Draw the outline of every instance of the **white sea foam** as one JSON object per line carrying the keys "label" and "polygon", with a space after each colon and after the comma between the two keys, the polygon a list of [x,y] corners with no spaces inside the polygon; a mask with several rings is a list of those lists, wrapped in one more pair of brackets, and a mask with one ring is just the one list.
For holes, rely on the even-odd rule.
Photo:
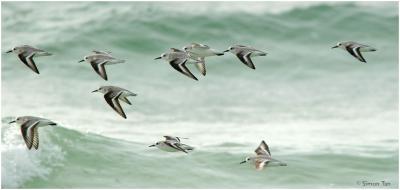
{"label": "white sea foam", "polygon": [[[235,1],[233,2],[179,2],[179,7],[172,3],[162,2],[158,5],[153,7],[162,7],[162,10],[173,12],[177,11],[179,12],[183,12],[186,14],[196,14],[203,15],[212,12],[226,14],[234,13],[259,14],[271,13],[272,14],[279,14],[294,10],[295,9],[304,9],[315,6],[322,5],[329,5],[331,6],[340,4],[344,4],[347,2],[321,1],[310,1],[306,2],[300,1],[284,2],[243,2]],[[391,4],[396,5],[392,2],[359,2],[351,2],[355,4],[355,5],[360,6],[386,7]],[[199,5],[194,7],[193,4]]]}
{"label": "white sea foam", "polygon": [[2,128],[2,146],[1,150],[2,160],[1,166],[2,174],[2,188],[18,188],[31,179],[36,178],[46,178],[52,171],[54,166],[60,165],[64,157],[64,154],[59,146],[49,142],[48,135],[43,130],[39,129],[41,145],[39,150],[33,150],[28,151],[24,141],[21,135],[19,127],[7,125],[3,123]]}

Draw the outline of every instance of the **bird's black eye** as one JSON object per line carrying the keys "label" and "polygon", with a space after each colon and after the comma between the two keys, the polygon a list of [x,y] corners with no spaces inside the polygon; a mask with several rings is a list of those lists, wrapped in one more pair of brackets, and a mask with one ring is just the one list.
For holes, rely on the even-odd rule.
{"label": "bird's black eye", "polygon": [[231,47],[230,50],[233,50],[235,48]]}
{"label": "bird's black eye", "polygon": [[14,52],[16,49],[17,48],[13,48]]}
{"label": "bird's black eye", "polygon": [[160,143],[158,142],[155,144],[158,145]]}

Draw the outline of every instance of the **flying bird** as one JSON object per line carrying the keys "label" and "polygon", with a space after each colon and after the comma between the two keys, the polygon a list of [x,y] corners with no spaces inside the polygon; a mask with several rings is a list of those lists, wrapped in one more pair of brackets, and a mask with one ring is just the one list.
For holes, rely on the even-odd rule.
{"label": "flying bird", "polygon": [[39,138],[38,127],[41,127],[51,125],[57,125],[57,124],[50,120],[38,117],[30,116],[20,116],[22,117],[17,117],[16,120],[9,122],[9,124],[14,123],[18,123],[16,124],[20,125],[22,136],[29,150],[33,147],[37,150],[39,147]]}
{"label": "flying bird", "polygon": [[256,169],[257,170],[261,170],[268,165],[269,166],[287,166],[287,164],[275,159],[271,157],[271,154],[268,146],[265,142],[264,139],[255,151],[256,152],[256,156],[246,157],[246,159],[239,164],[242,164],[248,162],[250,162],[255,165]]}
{"label": "flying bird", "polygon": [[123,63],[125,62],[125,60],[119,59],[116,58],[111,55],[111,52],[107,52],[103,51],[94,50],[93,49],[92,54],[85,56],[84,59],[83,59],[78,62],[83,62],[85,61],[91,64],[92,67],[98,75],[102,77],[104,80],[108,80],[107,74],[104,66],[106,65],[110,65],[114,64]]}
{"label": "flying bird", "polygon": [[115,111],[124,118],[126,119],[127,117],[122,108],[119,101],[120,100],[130,105],[132,105],[130,101],[126,98],[129,96],[137,96],[137,94],[131,92],[125,89],[119,87],[113,86],[102,86],[98,89],[91,92],[99,92],[104,94],[104,98],[106,101],[112,108]]}
{"label": "flying bird", "polygon": [[254,49],[256,48],[249,47],[242,45],[235,45],[230,47],[228,48],[230,49],[223,51],[226,52],[230,52],[235,55],[236,55],[239,60],[247,66],[253,69],[255,69],[255,67],[252,60],[251,61],[251,57],[261,56],[265,56],[268,54],[260,50]]}
{"label": "flying bird", "polygon": [[194,149],[194,148],[185,144],[182,144],[180,140],[182,138],[178,137],[168,136],[164,136],[165,140],[163,141],[159,141],[154,144],[149,146],[150,147],[156,147],[164,151],[171,152],[176,152],[181,151],[187,153],[192,150]]}
{"label": "flying bird", "polygon": [[190,58],[195,60],[199,62],[194,63],[197,68],[201,73],[201,74],[205,76],[206,74],[205,61],[205,57],[215,56],[219,56],[224,55],[224,53],[210,48],[209,46],[202,44],[194,43],[192,43],[183,47],[183,50],[189,54]]}
{"label": "flying bird", "polygon": [[186,66],[186,64],[190,62],[190,60],[192,60],[189,55],[189,54],[181,50],[175,48],[171,48],[170,51],[170,52],[163,53],[160,57],[155,58],[155,60],[160,59],[162,59],[168,62],[173,68],[186,76],[195,80],[198,80],[190,71]]}
{"label": "flying bird", "polygon": [[345,50],[349,52],[349,53],[360,61],[366,63],[366,61],[362,55],[361,52],[369,52],[376,51],[376,49],[366,45],[360,44],[356,42],[349,41],[347,42],[340,42],[336,44],[338,45],[333,46],[332,49],[335,48],[340,48]]}
{"label": "flying bird", "polygon": [[22,62],[23,63],[33,71],[38,74],[40,74],[38,69],[33,59],[35,57],[45,56],[49,56],[52,55],[52,54],[43,50],[35,48],[31,46],[27,45],[22,45],[24,46],[18,46],[6,52],[7,53],[16,53],[18,57]]}

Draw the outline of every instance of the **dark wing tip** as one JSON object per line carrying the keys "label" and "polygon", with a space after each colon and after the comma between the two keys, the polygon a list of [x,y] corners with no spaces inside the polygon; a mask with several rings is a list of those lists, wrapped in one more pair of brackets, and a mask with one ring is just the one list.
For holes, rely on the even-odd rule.
{"label": "dark wing tip", "polygon": [[[38,69],[33,59],[33,56],[29,56],[27,61],[28,63],[28,67],[32,69],[35,73],[40,74]],[[26,57],[25,59],[27,59]]]}
{"label": "dark wing tip", "polygon": [[108,80],[107,73],[104,66],[104,63],[107,63],[105,62],[97,64],[96,62],[90,62],[90,63],[92,67],[98,75],[102,78],[107,81]]}
{"label": "dark wing tip", "polygon": [[[118,95],[114,97],[112,92],[107,92],[109,93],[104,94],[104,98],[111,108],[121,116],[126,119],[127,118],[126,115],[123,110],[118,100],[118,99],[121,94],[121,93]],[[113,99],[116,98],[115,100],[115,104],[113,100]]]}
{"label": "dark wing tip", "polygon": [[198,80],[190,71],[185,65],[186,61],[187,63],[187,58],[184,62],[180,63],[179,62],[178,63],[179,59],[175,59],[168,63],[173,67],[173,68],[182,74],[184,74],[186,76],[195,80]]}
{"label": "dark wing tip", "polygon": [[101,75],[103,74],[98,74],[106,81],[108,81],[108,79],[105,69],[104,70],[104,76]]}
{"label": "dark wing tip", "polygon": [[255,69],[255,67],[250,57],[251,53],[252,52],[245,54],[241,53],[237,54],[236,55],[242,63],[249,67],[249,68],[254,69]]}

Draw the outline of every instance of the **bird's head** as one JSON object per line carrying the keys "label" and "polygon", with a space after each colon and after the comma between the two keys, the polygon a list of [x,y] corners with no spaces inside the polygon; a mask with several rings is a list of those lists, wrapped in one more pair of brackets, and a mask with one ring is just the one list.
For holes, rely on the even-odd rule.
{"label": "bird's head", "polygon": [[161,142],[156,142],[156,143],[149,146],[150,147],[154,147],[159,145],[160,143]]}
{"label": "bird's head", "polygon": [[101,86],[101,87],[93,91],[92,90],[92,94],[94,92],[99,92],[104,94],[107,93],[107,88],[103,86]]}
{"label": "bird's head", "polygon": [[159,59],[163,59],[166,60],[167,59],[167,55],[168,54],[164,53],[162,54],[161,55],[161,56],[154,59],[155,60]]}
{"label": "bird's head", "polygon": [[232,46],[230,47],[226,50],[223,52],[230,52],[234,53],[234,52],[236,49],[236,47]]}
{"label": "bird's head", "polygon": [[18,47],[15,47],[10,50],[6,51],[6,53],[9,53],[14,52],[19,53],[19,51],[20,51]]}
{"label": "bird's head", "polygon": [[28,120],[23,118],[25,117],[18,117],[14,120],[9,122],[9,124],[14,123],[21,124],[27,121]]}
{"label": "bird's head", "polygon": [[240,162],[240,164],[246,163],[246,162],[250,161],[250,157],[246,157],[244,161]]}
{"label": "bird's head", "polygon": [[332,49],[335,48],[343,47],[345,44],[344,42],[339,42],[334,46],[333,45]]}
{"label": "bird's head", "polygon": [[88,61],[89,57],[87,56],[85,56],[82,60],[78,61],[81,62]]}

